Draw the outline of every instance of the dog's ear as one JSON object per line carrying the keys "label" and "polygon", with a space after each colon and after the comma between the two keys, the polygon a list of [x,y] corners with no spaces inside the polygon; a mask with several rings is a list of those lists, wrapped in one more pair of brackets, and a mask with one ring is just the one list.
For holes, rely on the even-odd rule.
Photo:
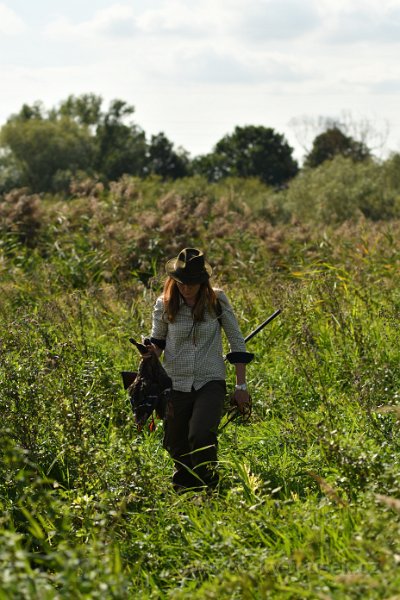
{"label": "dog's ear", "polygon": [[137,376],[137,372],[123,371],[121,374],[123,382],[124,390],[128,389],[130,385],[134,382]]}
{"label": "dog's ear", "polygon": [[136,341],[135,339],[131,338],[129,340],[132,344],[136,346],[136,347],[142,355],[145,354],[147,354],[149,351],[147,347],[143,344]]}

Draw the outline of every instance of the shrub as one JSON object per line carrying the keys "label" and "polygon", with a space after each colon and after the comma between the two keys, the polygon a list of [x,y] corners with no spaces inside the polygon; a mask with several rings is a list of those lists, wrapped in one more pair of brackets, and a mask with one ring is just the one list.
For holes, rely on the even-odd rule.
{"label": "shrub", "polygon": [[30,195],[27,188],[22,188],[13,190],[4,196],[3,200],[0,199],[0,230],[4,236],[16,237],[22,243],[30,247],[35,246],[43,220],[43,213],[40,198],[37,194]]}
{"label": "shrub", "polygon": [[394,218],[400,216],[399,205],[395,199],[398,194],[385,179],[385,171],[383,167],[372,161],[367,161],[355,163],[350,159],[338,156],[333,159],[325,162],[319,167],[315,169],[305,170],[291,183],[285,195],[285,206],[294,218],[299,220],[326,223],[339,223],[349,219],[358,219],[362,216],[375,220]]}

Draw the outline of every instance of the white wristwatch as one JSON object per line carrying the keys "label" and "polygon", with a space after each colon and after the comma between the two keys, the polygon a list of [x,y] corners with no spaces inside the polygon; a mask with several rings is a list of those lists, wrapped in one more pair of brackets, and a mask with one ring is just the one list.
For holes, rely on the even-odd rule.
{"label": "white wristwatch", "polygon": [[247,386],[246,383],[242,383],[244,384],[236,384],[235,386],[235,390],[245,391],[247,390]]}

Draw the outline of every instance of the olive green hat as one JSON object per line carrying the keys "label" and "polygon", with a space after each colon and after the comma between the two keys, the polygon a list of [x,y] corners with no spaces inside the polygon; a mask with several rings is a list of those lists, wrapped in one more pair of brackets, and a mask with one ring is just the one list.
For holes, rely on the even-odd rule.
{"label": "olive green hat", "polygon": [[177,257],[169,260],[165,265],[166,273],[175,280],[183,284],[198,284],[207,281],[212,274],[212,268],[205,260],[203,252],[195,248],[185,248],[180,251]]}

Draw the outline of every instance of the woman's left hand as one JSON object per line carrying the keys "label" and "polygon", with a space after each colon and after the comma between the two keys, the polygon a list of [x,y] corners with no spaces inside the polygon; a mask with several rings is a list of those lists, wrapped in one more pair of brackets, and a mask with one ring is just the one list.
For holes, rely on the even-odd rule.
{"label": "woman's left hand", "polygon": [[248,391],[244,390],[235,390],[234,394],[234,398],[238,407],[239,411],[242,413],[246,410],[246,406],[249,404],[250,398]]}

